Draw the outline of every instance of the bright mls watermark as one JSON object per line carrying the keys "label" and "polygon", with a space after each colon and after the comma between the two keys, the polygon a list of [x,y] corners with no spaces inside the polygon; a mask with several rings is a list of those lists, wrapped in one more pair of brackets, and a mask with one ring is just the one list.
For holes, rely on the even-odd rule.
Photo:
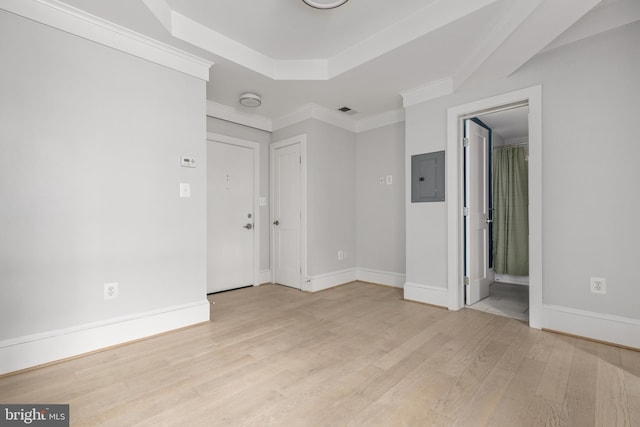
{"label": "bright mls watermark", "polygon": [[48,405],[40,404],[30,405],[8,404],[0,404],[0,427],[11,426],[26,426],[61,427],[69,427],[69,404],[52,404]]}

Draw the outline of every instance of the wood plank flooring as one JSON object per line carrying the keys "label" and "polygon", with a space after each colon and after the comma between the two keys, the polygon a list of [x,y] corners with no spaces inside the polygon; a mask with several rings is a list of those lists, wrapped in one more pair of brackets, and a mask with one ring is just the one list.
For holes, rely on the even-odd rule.
{"label": "wood plank flooring", "polygon": [[633,351],[531,329],[519,321],[474,310],[449,311],[402,300],[402,290],[357,282],[311,295],[273,284],[213,295],[212,322],[77,359],[0,379],[0,403],[70,403],[71,426],[505,426],[640,426],[640,353]]}

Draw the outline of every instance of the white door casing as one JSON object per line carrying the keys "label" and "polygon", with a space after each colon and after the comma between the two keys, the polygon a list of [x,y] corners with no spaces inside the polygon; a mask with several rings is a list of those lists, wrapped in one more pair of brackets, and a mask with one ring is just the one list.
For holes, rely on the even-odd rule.
{"label": "white door casing", "polygon": [[272,277],[273,282],[302,290],[303,277],[306,272],[305,260],[306,230],[306,188],[305,157],[306,139],[304,135],[271,144],[271,197]]}
{"label": "white door casing", "polygon": [[516,103],[526,103],[529,107],[529,160],[528,164],[529,174],[529,263],[530,267],[529,282],[529,327],[542,329],[542,273],[543,269],[542,258],[542,87],[538,85],[449,108],[447,112],[447,157],[446,190],[448,224],[447,228],[448,240],[447,256],[448,262],[448,309],[458,310],[464,306],[463,271],[463,254],[462,233],[463,219],[462,210],[463,204],[462,167],[462,150],[459,142],[463,131],[462,126],[463,118],[475,116],[487,111]]}
{"label": "white door casing", "polygon": [[489,286],[494,280],[494,269],[489,267],[489,222],[490,218],[489,205],[489,144],[489,131],[468,118],[465,122],[465,133],[467,140],[465,151],[465,210],[465,238],[466,264],[465,269],[468,282],[465,287],[465,304],[470,305],[489,296]]}
{"label": "white door casing", "polygon": [[207,218],[208,264],[207,293],[215,292],[257,284],[259,255],[259,209],[257,205],[259,190],[259,144],[221,135],[209,134],[207,148]]}

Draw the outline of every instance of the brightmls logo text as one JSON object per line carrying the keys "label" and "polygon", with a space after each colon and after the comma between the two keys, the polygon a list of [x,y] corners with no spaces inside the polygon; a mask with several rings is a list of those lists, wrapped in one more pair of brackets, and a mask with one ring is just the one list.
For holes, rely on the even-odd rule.
{"label": "brightmls logo text", "polygon": [[13,404],[11,405],[0,405],[0,427],[9,426],[44,426],[69,427],[69,405],[62,405],[58,404],[54,405],[19,405]]}

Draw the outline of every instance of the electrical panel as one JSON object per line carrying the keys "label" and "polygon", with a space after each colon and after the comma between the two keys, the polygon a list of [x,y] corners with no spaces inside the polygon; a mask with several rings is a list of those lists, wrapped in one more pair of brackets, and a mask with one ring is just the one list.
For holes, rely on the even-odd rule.
{"label": "electrical panel", "polygon": [[413,203],[420,202],[438,202],[445,201],[445,151],[441,151],[411,156],[411,200]]}

